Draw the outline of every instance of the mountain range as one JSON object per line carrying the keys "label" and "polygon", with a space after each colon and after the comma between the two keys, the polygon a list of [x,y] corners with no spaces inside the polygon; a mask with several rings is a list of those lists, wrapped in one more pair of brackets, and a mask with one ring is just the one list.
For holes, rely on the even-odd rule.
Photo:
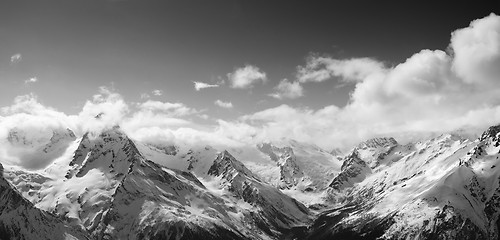
{"label": "mountain range", "polygon": [[88,132],[78,138],[70,128],[53,129],[52,135],[35,139],[21,129],[13,128],[2,142],[23,158],[32,160],[32,164],[21,166],[2,160],[0,166],[0,239],[307,239],[499,239],[500,213],[500,126],[491,126],[478,139],[451,133],[415,142],[400,144],[392,137],[381,137],[366,140],[348,151],[326,150],[314,145],[289,139],[263,142],[254,146],[232,147],[217,149],[211,146],[196,146],[140,142],[130,138],[118,125],[98,132]]}

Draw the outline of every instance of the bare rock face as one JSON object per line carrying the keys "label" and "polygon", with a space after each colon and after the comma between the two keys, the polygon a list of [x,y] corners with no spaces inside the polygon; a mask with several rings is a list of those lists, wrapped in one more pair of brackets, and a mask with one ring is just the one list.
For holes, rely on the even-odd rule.
{"label": "bare rock face", "polygon": [[289,188],[296,186],[304,175],[297,163],[296,157],[292,148],[287,146],[280,148],[273,145],[269,143],[264,143],[257,146],[260,151],[268,155],[280,168],[280,178],[281,184],[279,187],[284,189]]}
{"label": "bare rock face", "polygon": [[355,183],[363,181],[367,175],[371,173],[371,170],[365,162],[359,158],[357,151],[354,151],[344,159],[344,162],[341,168],[341,172],[335,177],[329,186],[330,187],[336,190],[341,190],[350,187],[352,187]]}

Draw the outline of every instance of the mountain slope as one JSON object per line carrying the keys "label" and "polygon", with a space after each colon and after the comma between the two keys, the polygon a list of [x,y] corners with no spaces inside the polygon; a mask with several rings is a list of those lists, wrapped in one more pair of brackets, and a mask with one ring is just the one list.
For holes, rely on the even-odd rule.
{"label": "mountain slope", "polygon": [[306,207],[292,198],[279,191],[279,190],[261,180],[240,162],[233,157],[229,152],[225,151],[220,153],[209,170],[208,174],[220,179],[219,186],[235,195],[235,197],[243,200],[256,208],[251,217],[258,227],[271,236],[280,236],[282,232],[289,230],[295,227],[303,225],[309,221],[308,215],[310,214]]}
{"label": "mountain slope", "polygon": [[477,140],[473,142],[455,135],[446,134],[430,140],[402,146],[395,144],[387,145],[380,150],[380,145],[366,146],[363,150],[371,154],[358,154],[359,160],[364,161],[371,171],[364,179],[347,178],[355,184],[339,189],[337,184],[333,184],[330,190],[330,198],[337,201],[337,207],[322,213],[311,227],[309,233],[301,237],[307,239],[323,239],[338,238],[361,239],[481,239],[498,239],[498,215],[500,195],[499,180],[500,175],[499,134],[500,127],[496,126],[489,129]]}
{"label": "mountain slope", "polygon": [[[182,148],[167,152],[177,158],[164,161],[160,158],[155,159],[163,164],[181,160],[186,162],[185,167],[192,166],[193,173],[168,168],[146,159],[142,153],[157,154],[157,147],[151,151],[139,150],[136,144],[124,134],[118,126],[99,133],[88,133],[70,145],[66,151],[49,166],[38,171],[26,171],[16,167],[11,167],[6,175],[26,197],[38,207],[52,213],[71,224],[86,229],[94,239],[233,239],[275,239],[282,236],[282,231],[305,223],[309,220],[307,209],[295,200],[283,194],[273,187],[262,182],[241,163],[235,169],[244,176],[252,178],[251,187],[245,190],[256,190],[246,198],[227,192],[212,179],[208,157],[215,151],[207,146],[204,150],[183,152]],[[205,177],[201,182],[194,173]],[[147,156],[165,156],[160,154]],[[141,145],[142,149],[149,146]]]}
{"label": "mountain slope", "polygon": [[22,197],[3,177],[3,167],[0,163],[0,239],[82,239],[86,239],[85,233],[65,225],[63,222],[52,215],[36,208],[32,203]]}

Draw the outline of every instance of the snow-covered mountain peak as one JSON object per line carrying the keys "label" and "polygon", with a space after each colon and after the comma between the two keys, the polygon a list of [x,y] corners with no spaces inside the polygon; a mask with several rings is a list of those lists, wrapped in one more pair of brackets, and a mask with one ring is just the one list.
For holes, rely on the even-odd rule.
{"label": "snow-covered mountain peak", "polygon": [[383,148],[392,147],[398,145],[398,143],[394,138],[390,137],[378,137],[376,138],[368,139],[357,146],[358,149],[377,148]]}
{"label": "snow-covered mountain peak", "polygon": [[82,176],[92,169],[98,169],[102,172],[120,177],[129,172],[129,168],[134,161],[140,157],[140,154],[134,142],[118,127],[113,127],[115,128],[108,129],[98,134],[94,133],[89,133],[84,134],[77,149],[76,150],[72,160],[69,164],[70,168],[67,173],[66,178],[70,178],[74,176]]}
{"label": "snow-covered mountain peak", "polygon": [[252,173],[244,164],[237,160],[226,150],[222,151],[224,152],[219,153],[213,163],[208,172],[209,175],[218,176],[223,176],[226,178],[232,178],[239,174],[243,174],[244,175],[252,178],[256,180],[260,181],[259,177]]}
{"label": "snow-covered mountain peak", "polygon": [[371,173],[371,170],[367,163],[360,158],[357,150],[353,150],[350,154],[345,157],[341,168],[341,172],[333,179],[329,186],[330,187],[338,191],[342,190],[349,187],[352,187],[355,183],[363,181],[367,175]]}
{"label": "snow-covered mountain peak", "polygon": [[8,133],[7,140],[11,145],[21,147],[35,148],[39,147],[43,145],[54,145],[62,141],[72,141],[76,139],[75,135],[71,129],[67,128],[48,129],[37,133],[27,130],[15,127],[10,129]]}
{"label": "snow-covered mountain peak", "polygon": [[499,137],[500,129],[500,125],[495,125],[497,126],[492,126],[490,127],[484,132],[483,133],[479,139],[481,141],[482,141],[486,140],[490,138],[493,140],[498,141]]}
{"label": "snow-covered mountain peak", "polygon": [[[280,168],[280,181],[279,188],[290,188],[295,186],[301,181],[304,174],[298,165],[297,160],[292,147],[288,146],[281,147],[277,147],[269,143],[262,143],[257,145],[257,148],[262,152],[269,156]],[[298,143],[293,141],[294,147],[297,147]]]}
{"label": "snow-covered mountain peak", "polygon": [[390,137],[379,137],[370,139],[369,139],[361,143],[354,148],[348,156],[351,156],[351,158],[355,155],[364,161],[371,169],[378,167],[382,163],[383,163],[387,156],[391,154],[393,150],[400,146],[394,138]]}

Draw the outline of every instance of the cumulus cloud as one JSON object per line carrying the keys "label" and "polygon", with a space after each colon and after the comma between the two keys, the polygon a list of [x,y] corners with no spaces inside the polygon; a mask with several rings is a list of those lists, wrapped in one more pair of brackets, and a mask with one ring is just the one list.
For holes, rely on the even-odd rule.
{"label": "cumulus cloud", "polygon": [[299,82],[291,82],[286,79],[284,79],[274,88],[276,92],[269,95],[272,97],[279,99],[286,99],[284,98],[294,99],[303,96],[303,88],[300,84]]}
{"label": "cumulus cloud", "polygon": [[216,105],[222,108],[228,108],[226,109],[233,108],[233,104],[230,102],[226,102],[219,100],[217,100],[213,103]]}
{"label": "cumulus cloud", "polygon": [[226,74],[230,83],[232,88],[244,89],[253,87],[253,85],[260,82],[264,83],[268,80],[265,72],[261,71],[257,66],[247,65],[241,68],[237,68],[234,72]]}
{"label": "cumulus cloud", "polygon": [[[70,117],[52,108],[46,107],[39,103],[37,96],[33,94],[17,96],[11,106],[1,108],[0,113],[5,116],[0,118],[0,161],[3,163],[15,164],[32,169],[45,166],[52,161],[58,152],[56,152],[50,156],[41,156],[35,150],[42,147],[49,142],[54,130],[64,131],[68,127],[74,126]],[[22,139],[21,144],[17,144],[7,140],[13,136],[17,139]]]}
{"label": "cumulus cloud", "polygon": [[26,80],[25,81],[24,83],[27,84],[34,83],[38,82],[38,78],[36,77],[32,77]]}
{"label": "cumulus cloud", "polygon": [[500,72],[500,49],[500,23],[499,16],[492,14],[485,18],[472,21],[469,27],[453,32],[451,39],[451,46],[454,55],[453,64],[453,69],[466,83],[494,85],[498,87]]}
{"label": "cumulus cloud", "polygon": [[[112,89],[102,86],[95,95],[85,103],[80,112],[74,115],[68,115],[53,108],[44,106],[34,94],[25,95],[16,97],[11,105],[0,108],[0,162],[4,163],[13,164],[32,169],[40,169],[56,158],[52,156],[41,156],[35,150],[49,142],[54,131],[64,131],[68,128],[73,130],[78,137],[89,131],[92,137],[104,130],[119,125],[130,136],[141,140],[156,141],[163,144],[168,142],[198,144],[209,144],[211,131],[197,129],[199,126],[184,118],[199,114],[200,111],[190,108],[181,103],[172,103],[149,100],[139,104],[127,103],[121,95]],[[8,142],[8,136],[13,132],[18,132],[34,143],[26,146],[15,146]],[[230,142],[232,141],[222,136],[214,136],[215,143]]]}
{"label": "cumulus cloud", "polygon": [[12,55],[10,59],[11,64],[15,64],[21,62],[22,58],[22,55],[19,53]]}
{"label": "cumulus cloud", "polygon": [[[309,58],[305,66],[298,67],[297,78],[301,83],[326,81],[333,79],[343,84],[348,83],[355,85],[346,107],[331,105],[319,110],[313,110],[306,108],[296,108],[284,105],[244,116],[236,121],[223,123],[219,131],[230,135],[231,125],[252,130],[242,134],[253,135],[252,139],[274,139],[284,136],[312,142],[327,148],[335,146],[348,147],[367,138],[383,135],[396,136],[403,142],[410,140],[408,136],[415,137],[422,136],[434,132],[445,132],[460,129],[484,129],[491,125],[500,123],[500,88],[499,84],[500,74],[498,66],[500,66],[500,17],[492,14],[484,18],[473,21],[469,27],[453,32],[450,42],[449,52],[438,50],[423,50],[411,56],[404,62],[392,67],[374,59],[368,58],[340,59],[314,56]],[[240,135],[237,139],[248,139]]]}
{"label": "cumulus cloud", "polygon": [[217,84],[209,84],[207,83],[194,81],[194,86],[196,91],[199,91],[206,88],[215,88],[220,86]]}
{"label": "cumulus cloud", "polygon": [[[298,68],[297,81],[292,82],[284,80],[276,88],[276,93],[292,92],[292,86],[334,79],[344,84],[349,83],[355,87],[346,106],[327,105],[319,109],[283,105],[244,115],[232,121],[219,120],[213,125],[198,125],[191,119],[200,116],[202,112],[180,103],[172,103],[148,100],[138,104],[127,103],[121,95],[112,89],[103,87],[89,100],[85,103],[80,113],[73,115],[68,115],[43,105],[34,94],[17,97],[12,105],[0,109],[0,161],[19,161],[18,156],[9,151],[3,141],[12,127],[25,128],[39,136],[47,136],[53,128],[71,127],[79,135],[86,131],[101,129],[119,124],[133,138],[152,142],[198,144],[209,144],[215,146],[240,146],[266,140],[278,140],[285,137],[313,143],[325,148],[340,147],[350,147],[362,140],[376,136],[393,136],[403,142],[411,137],[436,132],[453,131],[459,129],[483,129],[500,122],[500,93],[498,65],[500,54],[498,37],[500,33],[500,17],[493,14],[482,19],[473,21],[469,27],[453,32],[448,52],[440,50],[421,50],[396,66],[387,66],[382,62],[370,58],[348,59],[337,59],[325,57],[310,57],[305,65]],[[266,74],[257,69],[258,74],[240,74],[237,69],[229,77],[233,87],[246,88],[257,82],[264,81]],[[244,78],[257,80],[239,81]]]}
{"label": "cumulus cloud", "polygon": [[[92,100],[88,100],[84,105],[82,110],[76,118],[77,120],[77,129],[80,133],[89,131],[94,132],[99,132],[103,130],[120,124],[122,120],[130,111],[129,107],[128,105],[120,94],[106,87],[100,87],[98,93],[93,96]],[[96,118],[99,114],[100,117]]]}

